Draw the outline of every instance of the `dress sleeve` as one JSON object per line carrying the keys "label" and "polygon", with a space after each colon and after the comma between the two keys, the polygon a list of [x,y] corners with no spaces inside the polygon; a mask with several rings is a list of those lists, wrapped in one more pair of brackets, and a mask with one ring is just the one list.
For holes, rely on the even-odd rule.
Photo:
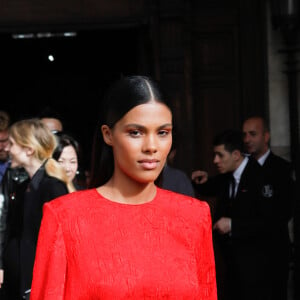
{"label": "dress sleeve", "polygon": [[201,233],[200,242],[198,246],[198,253],[197,257],[199,258],[198,265],[199,283],[200,281],[201,290],[200,288],[201,295],[200,299],[217,300],[216,274],[215,267],[215,259],[213,246],[212,235],[212,224],[210,210],[208,204],[204,203],[203,215],[201,219],[202,223],[200,227],[201,229]]}
{"label": "dress sleeve", "polygon": [[63,299],[64,295],[65,281],[67,265],[65,244],[64,241],[61,227],[57,219],[55,214],[49,205],[50,204],[45,204],[43,208],[43,216],[40,229],[33,272],[33,277],[30,300],[59,300]]}

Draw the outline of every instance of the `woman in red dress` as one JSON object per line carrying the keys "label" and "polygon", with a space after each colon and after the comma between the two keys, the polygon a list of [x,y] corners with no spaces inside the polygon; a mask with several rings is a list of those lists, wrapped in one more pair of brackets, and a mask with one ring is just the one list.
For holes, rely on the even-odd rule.
{"label": "woman in red dress", "polygon": [[123,299],[187,299],[216,300],[217,296],[210,210],[207,203],[191,197],[158,188],[154,182],[163,168],[172,143],[172,112],[164,101],[156,83],[146,76],[129,76],[121,79],[114,84],[108,92],[101,112],[106,114],[101,120],[100,134],[95,138],[94,153],[97,159],[93,161],[92,182],[96,187],[62,196],[44,205],[44,212],[38,242],[30,300]]}

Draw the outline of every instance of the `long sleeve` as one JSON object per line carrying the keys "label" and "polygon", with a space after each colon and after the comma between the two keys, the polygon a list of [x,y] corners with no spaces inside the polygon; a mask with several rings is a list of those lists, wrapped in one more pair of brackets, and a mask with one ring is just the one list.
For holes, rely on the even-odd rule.
{"label": "long sleeve", "polygon": [[206,213],[203,213],[203,221],[201,241],[205,241],[205,243],[200,244],[198,249],[199,253],[197,253],[197,257],[199,257],[198,266],[199,281],[201,286],[200,292],[201,291],[200,299],[204,299],[217,300],[216,274],[215,271],[215,261],[213,245],[212,238],[212,230],[211,217],[210,213],[209,206],[205,203],[207,205],[207,209]]}
{"label": "long sleeve", "polygon": [[65,246],[61,228],[53,212],[45,203],[43,213],[44,215],[42,221],[38,240],[35,263],[34,266],[32,286],[30,300],[59,300],[64,298],[64,289],[67,265]]}
{"label": "long sleeve", "polygon": [[155,198],[150,202],[140,205],[126,205],[104,199],[95,189],[74,192],[44,204],[44,213],[39,234],[30,300],[123,299],[167,299],[213,300],[217,299],[210,213],[207,203],[181,194],[159,189]]}
{"label": "long sleeve", "polygon": [[8,201],[7,201],[2,193],[0,193],[0,269],[3,269],[3,254],[4,246],[5,234],[7,226],[7,221],[8,205]]}

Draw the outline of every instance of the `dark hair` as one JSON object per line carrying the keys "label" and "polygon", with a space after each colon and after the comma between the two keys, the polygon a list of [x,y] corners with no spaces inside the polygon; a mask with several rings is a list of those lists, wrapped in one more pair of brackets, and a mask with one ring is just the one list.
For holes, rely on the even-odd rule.
{"label": "dark hair", "polygon": [[70,135],[64,132],[57,132],[55,134],[57,142],[57,146],[53,152],[52,157],[56,160],[58,161],[59,157],[60,157],[63,150],[66,146],[72,146],[75,150],[77,156],[78,162],[79,163],[81,153],[80,152],[80,147],[78,142]]}
{"label": "dark hair", "polygon": [[216,135],[213,141],[213,146],[225,145],[224,146],[225,150],[231,153],[235,150],[237,150],[243,153],[244,146],[243,141],[243,135],[242,131],[233,129],[228,129]]}
{"label": "dark hair", "polygon": [[10,115],[5,111],[0,111],[0,131],[4,131],[8,130],[10,123]]}
{"label": "dark hair", "polygon": [[38,112],[37,116],[39,119],[46,118],[51,118],[55,119],[62,120],[62,117],[58,111],[57,111],[53,108],[49,106],[45,106],[40,112]]}
{"label": "dark hair", "polygon": [[100,112],[100,123],[97,127],[94,136],[91,164],[91,178],[89,187],[95,187],[103,184],[109,180],[113,173],[114,167],[114,159],[111,147],[106,144],[103,139],[101,129],[101,125],[107,124],[111,128],[130,110],[139,105],[153,101],[166,104],[170,108],[165,99],[162,92],[155,81],[148,77],[136,75],[137,76],[127,76],[120,79],[110,86],[104,98]]}

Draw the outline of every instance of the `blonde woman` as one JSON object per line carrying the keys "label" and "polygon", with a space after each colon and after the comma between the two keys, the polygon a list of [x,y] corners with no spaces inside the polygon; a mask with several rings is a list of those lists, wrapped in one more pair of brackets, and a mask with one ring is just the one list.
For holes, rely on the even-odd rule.
{"label": "blonde woman", "polygon": [[68,185],[68,179],[64,170],[57,161],[52,158],[52,154],[56,146],[56,139],[52,132],[38,119],[25,119],[12,124],[9,133],[9,142],[6,148],[10,155],[11,159],[11,167],[22,167],[27,171],[29,178],[18,190],[9,210],[8,224],[7,243],[4,250],[4,271],[5,275],[4,284],[5,289],[8,299],[25,299],[29,297],[31,287],[32,273],[38,234],[41,221],[43,204],[59,196],[66,194],[70,191]]}

